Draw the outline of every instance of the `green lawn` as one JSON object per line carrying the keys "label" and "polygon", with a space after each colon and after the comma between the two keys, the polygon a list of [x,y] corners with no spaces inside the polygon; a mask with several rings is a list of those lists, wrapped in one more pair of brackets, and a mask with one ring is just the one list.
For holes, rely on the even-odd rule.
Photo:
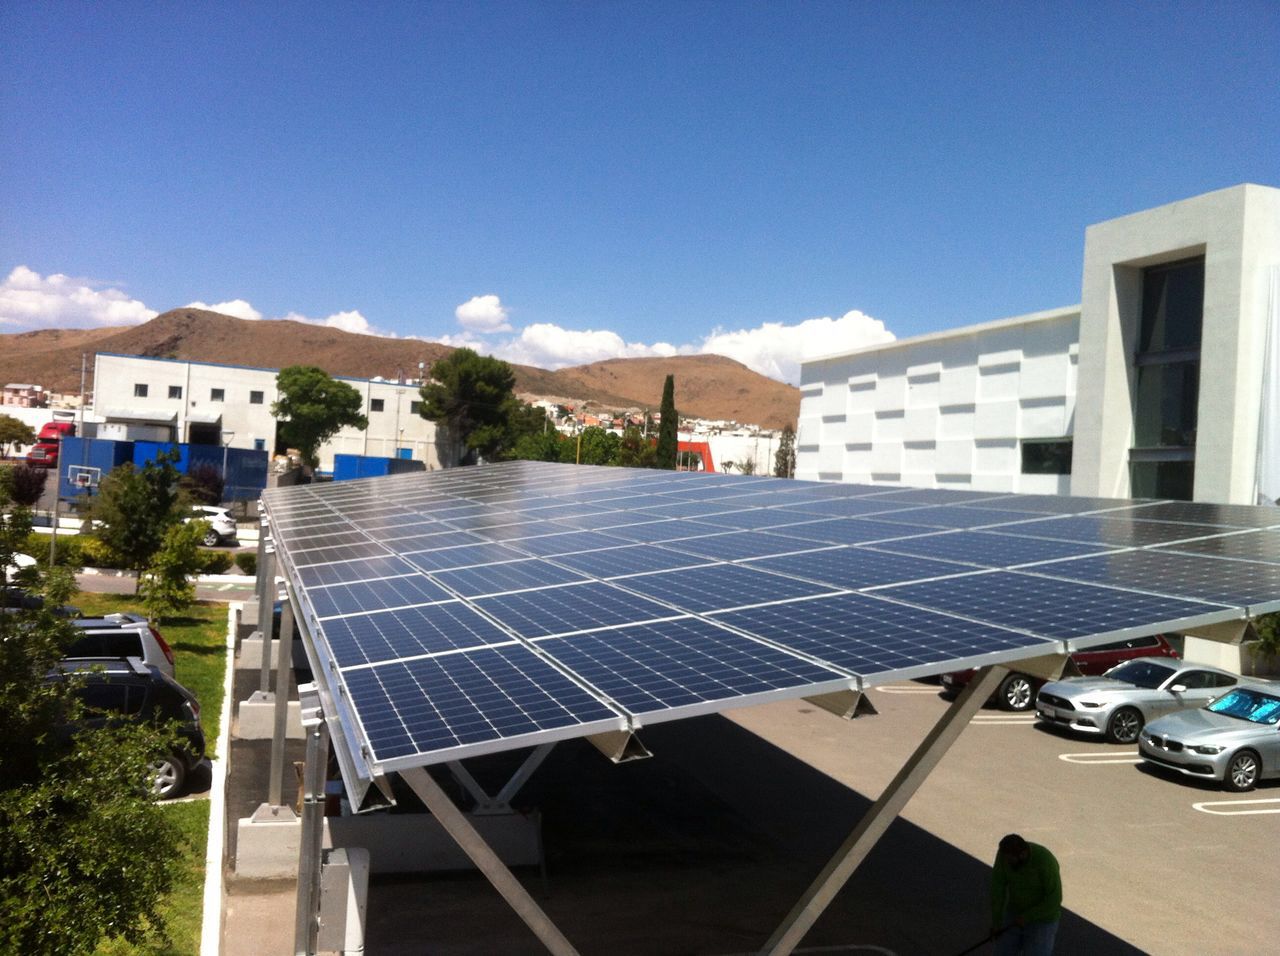
{"label": "green lawn", "polygon": [[[194,956],[200,950],[206,845],[209,822],[209,804],[207,800],[168,804],[163,808],[181,828],[184,836],[183,854],[177,868],[174,888],[164,906],[169,945],[156,944],[138,948],[115,940],[100,945],[99,956]],[[227,604],[201,603],[192,606],[182,617],[161,622],[158,628],[174,652],[176,679],[195,694],[201,705],[201,721],[211,754],[219,735],[226,661]],[[88,617],[121,611],[139,611],[140,604],[134,596],[81,593],[72,600]]]}

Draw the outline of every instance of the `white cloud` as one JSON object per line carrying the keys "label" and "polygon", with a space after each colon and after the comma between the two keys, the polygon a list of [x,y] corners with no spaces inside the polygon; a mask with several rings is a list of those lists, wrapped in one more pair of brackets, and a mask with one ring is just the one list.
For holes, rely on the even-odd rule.
{"label": "white cloud", "polygon": [[499,296],[491,294],[473,297],[455,309],[455,315],[460,325],[466,329],[481,333],[488,333],[512,330],[506,308],[501,303]]}
{"label": "white cloud", "polygon": [[358,310],[350,310],[332,314],[327,317],[319,319],[310,318],[300,313],[292,312],[280,317],[281,319],[328,327],[358,334],[376,335],[384,337],[396,337],[391,333],[383,332],[374,328]]}
{"label": "white cloud", "polygon": [[613,358],[626,358],[675,355],[680,350],[667,343],[648,344],[626,341],[616,333],[608,330],[570,330],[550,323],[537,323],[524,328],[516,338],[506,341],[495,348],[494,354],[507,360],[552,369],[595,362]]}
{"label": "white cloud", "polygon": [[155,317],[157,313],[119,289],[108,287],[103,283],[56,274],[43,277],[23,264],[13,269],[0,286],[0,325],[27,328],[56,328],[127,325],[145,322]]}
{"label": "white cloud", "polygon": [[778,323],[765,323],[755,328],[732,331],[717,329],[703,339],[696,351],[723,355],[734,359],[763,375],[798,386],[801,361],[810,357],[847,351],[875,344],[893,341],[895,337],[880,321],[855,310],[838,318],[824,317],[805,320],[794,325]]}
{"label": "white cloud", "polygon": [[200,309],[247,320],[259,321],[264,316],[248,302],[242,299],[236,299],[210,305],[200,301],[195,301],[187,304],[186,308]]}

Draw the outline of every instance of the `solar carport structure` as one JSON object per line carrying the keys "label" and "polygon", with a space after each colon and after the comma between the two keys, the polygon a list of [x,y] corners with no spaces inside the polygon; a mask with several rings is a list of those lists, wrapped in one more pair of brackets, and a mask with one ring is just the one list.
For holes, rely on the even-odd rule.
{"label": "solar carport structure", "polygon": [[[353,807],[364,806],[399,773],[553,952],[575,952],[424,769],[445,762],[466,778],[459,760],[498,751],[533,748],[527,772],[555,741],[585,736],[616,758],[645,752],[635,736],[648,724],[799,696],[851,717],[868,687],[970,667],[983,669],[935,727],[763,949],[790,952],[1014,662],[1023,670],[1052,674],[1072,651],[1124,638],[1174,631],[1238,640],[1249,617],[1280,608],[1280,509],[1190,503],[1018,495],[817,483],[768,478],[515,462],[495,465],[268,491],[263,498],[270,537],[315,676],[323,717]],[[319,847],[304,838],[302,872]]]}

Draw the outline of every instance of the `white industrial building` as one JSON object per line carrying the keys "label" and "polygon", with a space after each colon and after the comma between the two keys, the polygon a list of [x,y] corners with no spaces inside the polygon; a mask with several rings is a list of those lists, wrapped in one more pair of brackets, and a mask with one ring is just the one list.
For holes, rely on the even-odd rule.
{"label": "white industrial building", "polygon": [[[98,439],[173,441],[275,452],[277,423],[270,410],[277,398],[276,377],[279,370],[106,353],[95,355],[92,414],[86,417],[96,423]],[[428,469],[441,468],[441,455],[436,426],[419,415],[420,397],[418,385],[392,381],[339,378],[360,392],[369,425],[364,431],[345,427],[319,449],[319,470],[332,472],[335,453],[421,460]]]}
{"label": "white industrial building", "polygon": [[797,441],[797,478],[965,489],[1119,497],[1167,497],[1229,504],[1276,500],[1280,421],[1280,189],[1241,185],[1090,226],[1085,233],[1081,304],[816,358],[802,365],[802,400]]}

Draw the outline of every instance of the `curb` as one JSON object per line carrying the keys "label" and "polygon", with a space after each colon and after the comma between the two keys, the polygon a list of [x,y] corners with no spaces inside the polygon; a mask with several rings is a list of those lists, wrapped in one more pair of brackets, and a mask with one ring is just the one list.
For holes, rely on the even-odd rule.
{"label": "curb", "polygon": [[[197,584],[211,584],[252,582],[256,580],[254,576],[245,574],[211,574],[209,575],[199,575],[192,578]],[[90,567],[80,568],[76,573],[85,575],[124,578],[136,578],[136,572],[116,569],[105,569]]]}

